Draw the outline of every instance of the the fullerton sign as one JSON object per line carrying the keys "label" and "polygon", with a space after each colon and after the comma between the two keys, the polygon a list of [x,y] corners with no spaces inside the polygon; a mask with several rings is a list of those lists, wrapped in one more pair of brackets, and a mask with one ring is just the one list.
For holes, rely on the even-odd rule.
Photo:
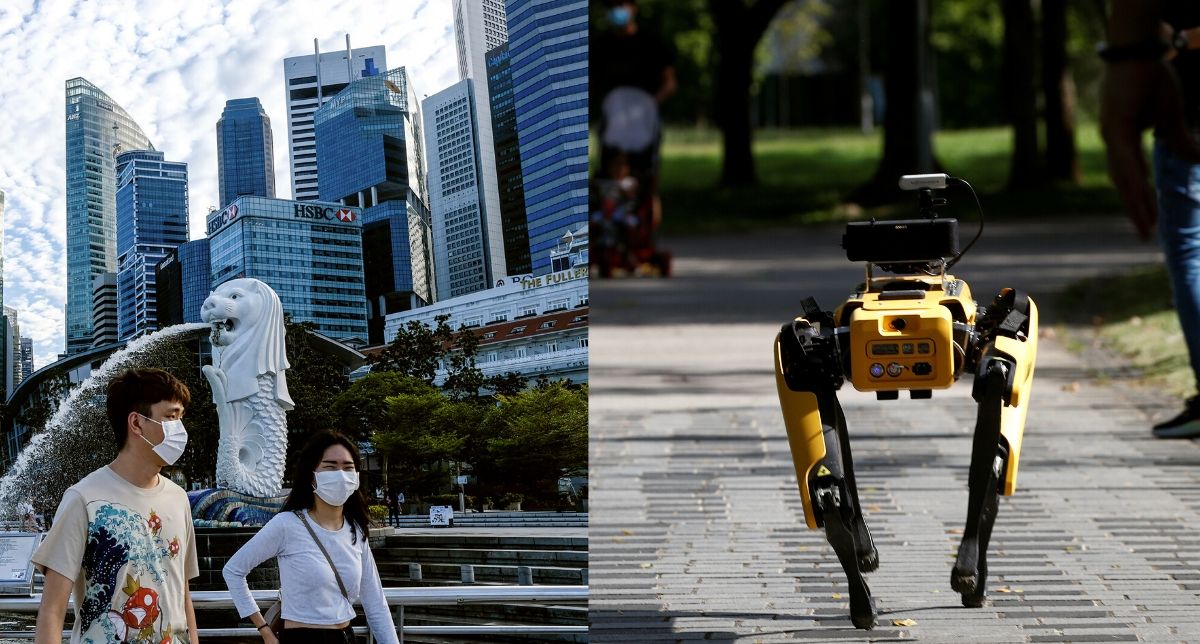
{"label": "the fullerton sign", "polygon": [[522,289],[525,290],[562,283],[575,280],[588,278],[588,266],[581,266],[568,270],[536,277],[529,277],[521,280]]}

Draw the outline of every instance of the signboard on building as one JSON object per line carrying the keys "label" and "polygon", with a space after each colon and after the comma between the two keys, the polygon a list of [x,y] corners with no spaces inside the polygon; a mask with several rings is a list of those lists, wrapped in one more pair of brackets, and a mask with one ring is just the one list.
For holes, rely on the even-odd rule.
{"label": "signboard on building", "polygon": [[530,276],[521,279],[522,290],[524,290],[568,282],[569,281],[588,278],[588,266],[578,266],[568,270],[535,277]]}

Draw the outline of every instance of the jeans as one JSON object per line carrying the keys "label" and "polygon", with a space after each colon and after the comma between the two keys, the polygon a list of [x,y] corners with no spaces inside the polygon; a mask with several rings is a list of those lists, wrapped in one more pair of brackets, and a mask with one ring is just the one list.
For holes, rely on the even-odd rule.
{"label": "jeans", "polygon": [[1200,390],[1200,164],[1180,159],[1160,140],[1155,140],[1153,153],[1155,182],[1157,189],[1159,230],[1176,308],[1197,385]]}

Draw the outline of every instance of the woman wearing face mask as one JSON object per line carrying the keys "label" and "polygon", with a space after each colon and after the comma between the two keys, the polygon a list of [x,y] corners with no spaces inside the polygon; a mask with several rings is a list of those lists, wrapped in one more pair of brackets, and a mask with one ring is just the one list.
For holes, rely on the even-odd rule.
{"label": "woman wearing face mask", "polygon": [[[361,602],[374,639],[384,643],[399,642],[369,545],[367,503],[359,489],[360,456],[352,441],[340,433],[324,430],[313,435],[298,456],[292,490],[283,508],[228,561],[222,572],[239,615],[256,625],[265,642],[346,643],[355,641],[349,623],[356,614],[352,603]],[[284,628],[276,639],[247,588],[246,575],[255,567],[272,556],[278,559]]]}

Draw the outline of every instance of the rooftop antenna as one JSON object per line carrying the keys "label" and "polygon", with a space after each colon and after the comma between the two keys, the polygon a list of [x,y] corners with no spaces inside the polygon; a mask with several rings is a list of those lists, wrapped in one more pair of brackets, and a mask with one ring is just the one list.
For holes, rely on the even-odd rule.
{"label": "rooftop antenna", "polygon": [[317,92],[318,106],[322,104],[322,94],[321,71],[320,54],[319,50],[318,39],[314,37],[314,53],[316,70],[317,86]]}
{"label": "rooftop antenna", "polygon": [[345,36],[346,43],[348,80],[352,81],[354,80],[353,65],[353,55],[348,32]]}

